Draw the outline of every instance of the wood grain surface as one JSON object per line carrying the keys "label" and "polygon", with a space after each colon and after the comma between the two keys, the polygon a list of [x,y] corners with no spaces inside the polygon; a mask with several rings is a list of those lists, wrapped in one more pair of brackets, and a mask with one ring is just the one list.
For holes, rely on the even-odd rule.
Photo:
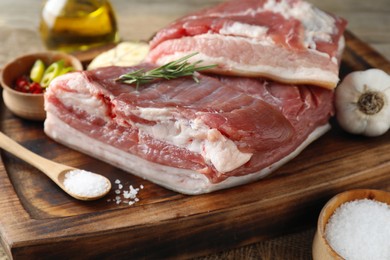
{"label": "wood grain surface", "polygon": [[[320,208],[332,195],[351,188],[364,187],[390,189],[389,170],[389,134],[378,138],[369,139],[347,135],[340,130],[333,121],[333,130],[312,145],[293,161],[265,180],[238,188],[202,196],[193,197],[176,194],[121,172],[105,164],[56,144],[42,134],[42,124],[24,121],[14,117],[2,106],[1,111],[1,130],[30,149],[51,159],[105,173],[113,180],[120,178],[123,183],[146,186],[140,194],[140,202],[131,207],[115,205],[104,200],[86,204],[70,199],[36,170],[6,153],[2,153],[3,163],[0,167],[0,228],[1,240],[8,255],[18,259],[46,258],[93,257],[111,258],[131,256],[154,257],[174,256],[184,258],[200,256],[207,259],[227,258],[286,259],[309,259],[313,228]],[[348,48],[345,53],[342,71],[343,76],[352,70],[379,67],[390,73],[389,63],[363,41],[370,42],[374,48],[389,56],[389,6],[385,0],[372,2],[349,0],[348,1],[312,1],[324,9],[340,14],[349,20],[351,30],[364,40],[359,40],[348,33]],[[221,1],[111,1],[117,9],[123,40],[148,39],[152,33],[172,20],[188,12]],[[7,0],[0,3],[1,31],[9,50],[0,49],[0,64],[17,54],[42,48],[36,33],[37,16],[40,1],[25,1],[24,17],[14,14],[21,8]],[[296,245],[302,250],[293,250]]]}

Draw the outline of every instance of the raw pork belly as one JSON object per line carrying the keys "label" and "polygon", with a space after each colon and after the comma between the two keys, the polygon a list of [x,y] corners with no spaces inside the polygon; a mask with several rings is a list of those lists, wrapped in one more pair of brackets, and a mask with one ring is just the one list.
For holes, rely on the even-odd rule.
{"label": "raw pork belly", "polygon": [[45,94],[45,107],[47,115],[44,128],[47,135],[59,142],[170,189],[187,194],[199,194],[243,184],[261,178],[294,157],[311,142],[320,136],[329,129],[328,121],[333,112],[332,98],[333,92],[324,88],[287,85],[262,79],[221,76],[207,76],[198,74],[199,83],[194,82],[190,76],[167,81],[162,80],[136,88],[130,85],[119,83],[114,79],[125,73],[142,68],[152,68],[153,65],[144,64],[136,68],[110,67],[89,71],[71,73],[57,78],[53,81]]}
{"label": "raw pork belly", "polygon": [[202,60],[207,64],[219,64],[213,71],[219,74],[236,75],[256,77],[260,76],[287,83],[298,84],[311,84],[333,89],[339,80],[338,74],[340,57],[344,44],[343,34],[346,24],[344,20],[324,12],[306,2],[298,0],[233,0],[208,9],[198,12],[180,19],[158,32],[150,44],[151,51],[146,61],[155,63],[160,65],[191,53],[200,52],[197,56],[193,57],[193,61],[198,59]]}

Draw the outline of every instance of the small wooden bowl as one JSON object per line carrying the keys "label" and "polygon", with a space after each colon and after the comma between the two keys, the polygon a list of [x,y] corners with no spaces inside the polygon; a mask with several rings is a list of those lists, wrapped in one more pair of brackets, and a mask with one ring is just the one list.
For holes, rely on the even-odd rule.
{"label": "small wooden bowl", "polygon": [[34,63],[37,59],[41,59],[47,65],[62,59],[65,63],[66,66],[71,66],[76,70],[82,70],[83,67],[80,61],[75,57],[66,53],[51,51],[46,51],[48,52],[33,53],[21,56],[6,64],[3,68],[0,77],[0,82],[3,88],[3,99],[6,106],[12,113],[22,118],[32,120],[41,121],[46,118],[46,113],[44,109],[44,99],[43,94],[34,94],[24,93],[14,90],[12,86],[17,78],[23,75],[28,75]]}
{"label": "small wooden bowl", "polygon": [[356,190],[346,191],[335,196],[330,200],[326,204],[323,208],[319,216],[317,226],[317,230],[313,241],[313,245],[312,250],[313,260],[336,260],[342,260],[343,258],[331,248],[325,237],[325,228],[328,221],[338,207],[344,203],[349,202],[354,200],[367,199],[374,200],[380,202],[386,203],[390,205],[390,193],[383,191],[378,190],[362,189],[358,189]]}

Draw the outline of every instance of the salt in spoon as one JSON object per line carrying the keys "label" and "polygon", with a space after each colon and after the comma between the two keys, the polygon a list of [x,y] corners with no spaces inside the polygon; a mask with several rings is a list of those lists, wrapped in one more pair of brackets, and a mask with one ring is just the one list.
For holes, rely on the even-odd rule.
{"label": "salt in spoon", "polygon": [[[96,200],[106,195],[111,190],[111,182],[104,176],[81,170],[46,159],[30,151],[19,144],[1,132],[0,133],[0,148],[5,150],[35,167],[44,173],[69,195],[79,200]],[[80,187],[76,187],[76,189],[70,190],[69,185],[65,185],[65,175],[68,173],[74,176],[83,174],[87,174],[89,178],[87,180],[92,180],[97,181],[101,188],[96,191],[90,192],[80,192]],[[77,186],[83,185],[87,186],[86,179],[81,178],[81,183]]]}

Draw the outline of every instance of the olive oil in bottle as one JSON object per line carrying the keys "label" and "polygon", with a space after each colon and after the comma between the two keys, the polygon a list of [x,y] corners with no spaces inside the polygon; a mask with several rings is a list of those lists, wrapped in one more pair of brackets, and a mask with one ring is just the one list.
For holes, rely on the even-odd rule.
{"label": "olive oil in bottle", "polygon": [[47,0],[42,9],[40,29],[42,39],[48,49],[70,52],[80,50],[84,50],[101,45],[118,42],[119,38],[115,14],[109,0]]}

